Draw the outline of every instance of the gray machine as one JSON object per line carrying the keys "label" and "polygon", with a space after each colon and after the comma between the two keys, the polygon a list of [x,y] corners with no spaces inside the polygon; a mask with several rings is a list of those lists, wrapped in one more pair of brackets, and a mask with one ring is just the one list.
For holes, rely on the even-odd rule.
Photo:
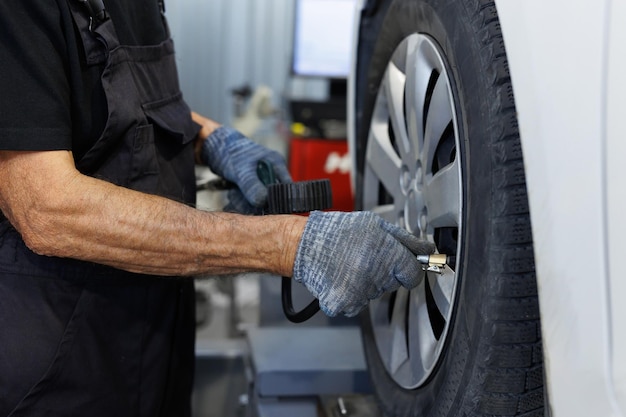
{"label": "gray machine", "polygon": [[[311,417],[376,416],[380,415],[372,393],[372,388],[364,357],[358,319],[341,317],[329,318],[320,312],[305,323],[293,324],[286,319],[280,305],[280,277],[262,275],[250,278],[259,283],[260,301],[254,308],[254,324],[249,324],[252,314],[248,311],[242,311],[236,320],[230,320],[231,307],[218,301],[213,309],[212,319],[198,330],[196,381],[193,403],[194,417]],[[312,298],[300,284],[293,287],[294,304],[302,305]]]}
{"label": "gray machine", "polygon": [[[329,318],[320,312],[305,323],[295,325],[286,320],[279,303],[280,291],[276,276],[261,280],[261,306],[260,325],[248,331],[246,335],[249,352],[246,362],[248,382],[248,417],[262,417],[375,416],[379,415],[372,393],[372,389],[363,352],[361,336],[357,318]],[[304,305],[312,298],[304,287],[298,284],[293,287],[294,305]]]}

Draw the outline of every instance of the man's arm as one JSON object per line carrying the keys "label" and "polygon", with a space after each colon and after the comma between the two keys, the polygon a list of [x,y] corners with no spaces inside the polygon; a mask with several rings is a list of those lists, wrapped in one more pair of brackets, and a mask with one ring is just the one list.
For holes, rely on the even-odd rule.
{"label": "man's arm", "polygon": [[26,152],[0,151],[0,209],[21,234],[27,245],[37,254],[73,258],[100,263],[134,272],[162,275],[186,275],[231,273],[249,271],[262,271],[291,276],[297,248],[307,219],[300,216],[270,216],[254,217],[218,212],[204,212],[167,199],[134,191],[83,175],[76,170],[71,153],[66,151]]}

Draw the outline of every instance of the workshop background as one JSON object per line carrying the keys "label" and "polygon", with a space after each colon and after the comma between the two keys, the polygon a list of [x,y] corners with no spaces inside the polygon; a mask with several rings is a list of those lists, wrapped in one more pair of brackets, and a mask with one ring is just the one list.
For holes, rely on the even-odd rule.
{"label": "workshop background", "polygon": [[272,102],[278,108],[284,111],[287,98],[299,98],[317,100],[324,100],[328,93],[328,80],[322,79],[290,77],[290,65],[292,53],[295,0],[178,0],[168,2],[166,12],[176,49],[181,87],[187,102],[191,108],[224,124],[232,124],[235,108],[232,90],[248,85],[252,88],[264,85],[273,91]]}

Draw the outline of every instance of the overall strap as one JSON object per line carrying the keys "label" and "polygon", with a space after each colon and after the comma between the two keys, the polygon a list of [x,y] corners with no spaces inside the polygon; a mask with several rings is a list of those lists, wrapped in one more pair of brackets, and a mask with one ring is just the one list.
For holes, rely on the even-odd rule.
{"label": "overall strap", "polygon": [[[88,9],[91,16],[95,21],[100,23],[108,19],[108,16],[104,5],[103,0],[78,0],[85,5]],[[158,3],[162,16],[165,12],[165,7],[164,0],[158,0]]]}
{"label": "overall strap", "polygon": [[91,17],[91,21],[99,24],[103,22],[108,19],[108,16],[104,5],[103,0],[78,0],[79,2],[84,4],[89,12]]}
{"label": "overall strap", "polygon": [[[100,43],[104,43],[107,50],[111,50],[120,45],[119,39],[116,33],[105,6],[103,0],[68,0],[73,16],[75,22],[83,40],[88,65],[97,64],[103,62],[107,54],[102,52]],[[168,38],[172,36],[165,16],[165,5],[164,0],[157,1],[164,27]],[[99,38],[95,42],[95,38]]]}
{"label": "overall strap", "polygon": [[161,14],[162,19],[167,35],[168,38],[171,38],[171,34],[169,26],[167,20],[165,16],[165,4],[164,0],[158,0],[158,3]]}
{"label": "overall strap", "polygon": [[102,0],[68,0],[71,12],[76,26],[81,38],[85,54],[86,65],[96,65],[104,63],[108,56],[109,51],[119,46],[119,41],[115,29]]}

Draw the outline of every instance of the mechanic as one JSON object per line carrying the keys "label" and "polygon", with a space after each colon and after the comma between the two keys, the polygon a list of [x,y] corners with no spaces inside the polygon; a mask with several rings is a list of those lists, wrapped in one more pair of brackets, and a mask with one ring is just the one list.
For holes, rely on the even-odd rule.
{"label": "mechanic", "polygon": [[[258,159],[272,161],[282,182],[291,180],[282,157],[209,119],[191,112],[182,99],[162,2],[155,0],[106,0],[106,10],[96,8],[99,2],[6,0],[0,3],[0,274],[0,416],[64,415],[115,416],[189,416],[193,373],[195,321],[193,275],[262,271],[291,277],[303,283],[318,299],[325,313],[355,315],[372,299],[401,285],[410,288],[418,284],[418,255],[432,252],[433,246],[370,213],[313,213],[309,216],[248,216],[267,200],[267,192],[255,174]],[[195,209],[194,160],[207,164],[213,171],[238,185],[230,195],[229,212],[207,212]]]}

